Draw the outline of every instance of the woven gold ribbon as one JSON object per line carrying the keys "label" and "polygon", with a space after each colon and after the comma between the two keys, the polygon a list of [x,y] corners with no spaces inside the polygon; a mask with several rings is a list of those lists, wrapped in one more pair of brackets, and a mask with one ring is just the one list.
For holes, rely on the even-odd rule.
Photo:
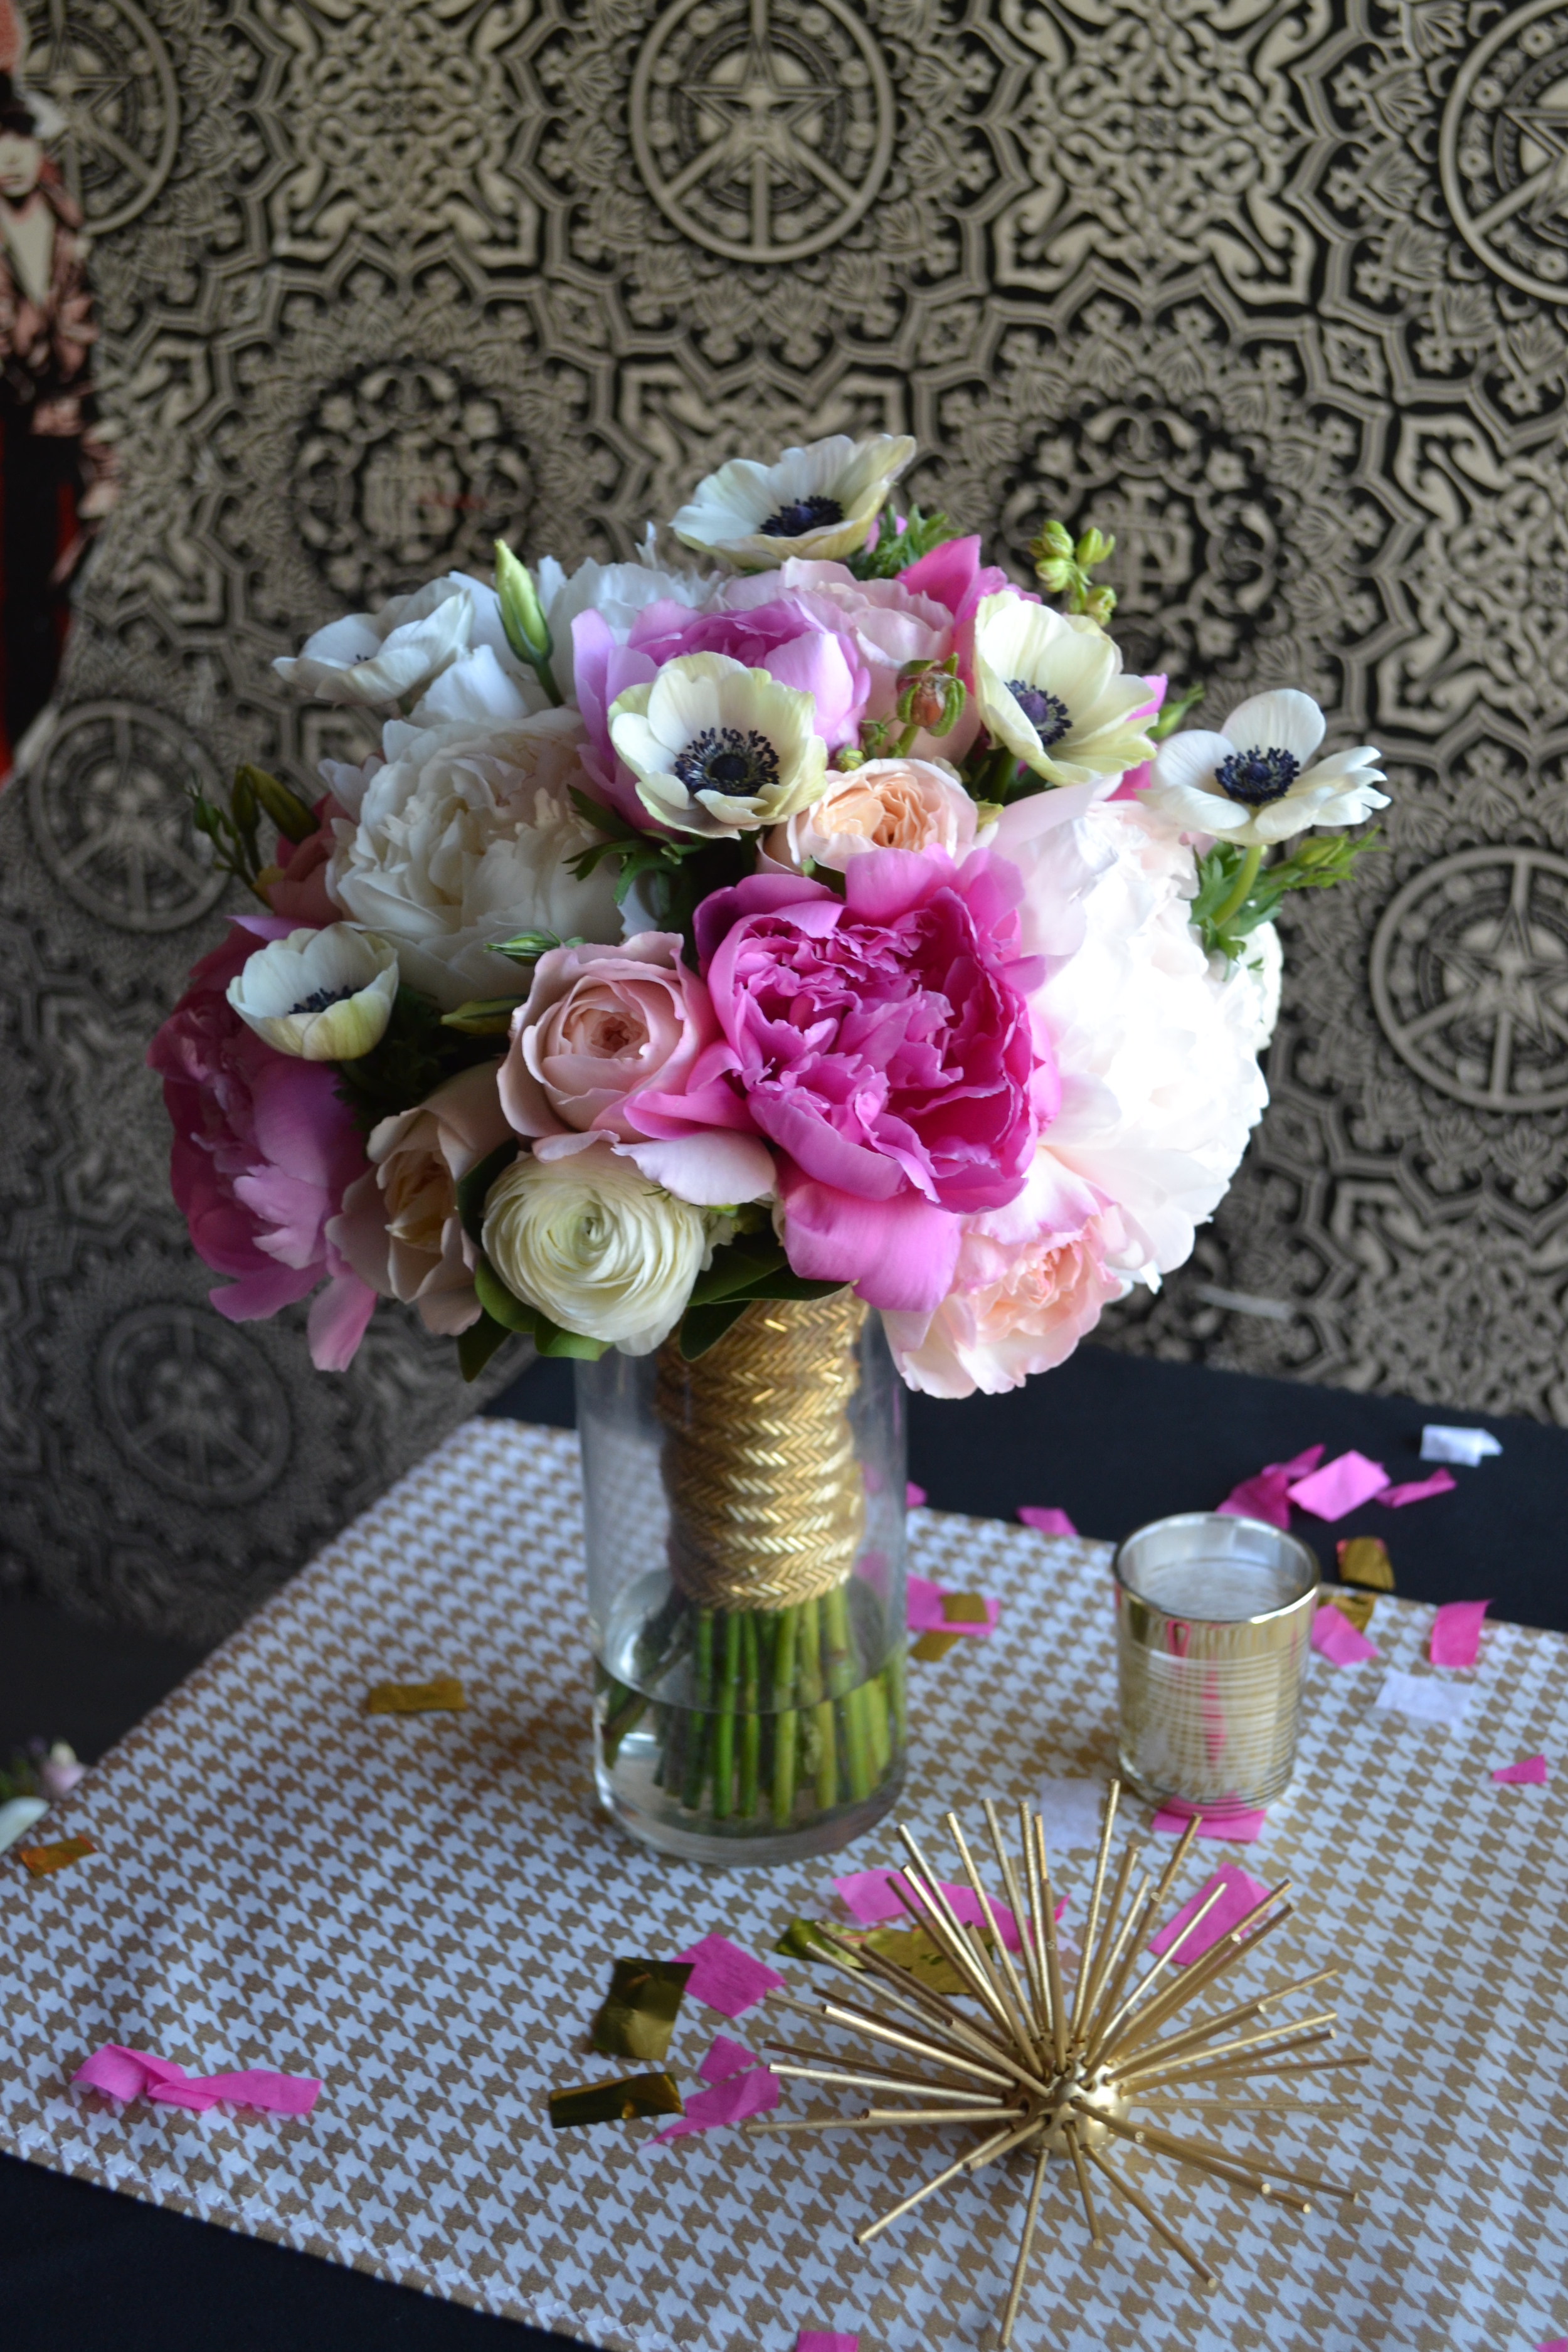
{"label": "woven gold ribbon", "polygon": [[670,1571],[678,1586],[701,1608],[773,1611],[822,1596],[850,1574],[864,1527],[864,1490],[847,1412],[859,1382],[858,1344],[866,1307],[847,1290],[811,1302],[760,1302],[752,1306],[712,1349],[690,1364],[669,1341],[658,1357],[655,1410],[667,1433],[662,1469],[671,1510]]}

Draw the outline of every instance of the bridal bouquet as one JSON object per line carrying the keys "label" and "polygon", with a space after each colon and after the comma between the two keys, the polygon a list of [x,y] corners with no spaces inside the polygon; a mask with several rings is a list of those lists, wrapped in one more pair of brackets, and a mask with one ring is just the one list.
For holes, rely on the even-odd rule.
{"label": "bridal bouquet", "polygon": [[903,1380],[942,1397],[1005,1390],[1063,1360],[1111,1301],[1182,1263],[1225,1190],[1267,1096],[1257,1057],[1278,1007],[1279,950],[1269,919],[1284,891],[1340,879],[1361,845],[1339,831],[1384,803],[1373,750],[1322,753],[1324,717],[1306,694],[1281,688],[1243,700],[1217,732],[1178,724],[1195,699],[1123,668],[1095,573],[1111,543],[1050,523],[1035,544],[1037,581],[1021,587],[944,517],[896,507],[911,440],[837,438],[720,468],[632,563],[525,564],[500,545],[493,584],[460,572],[323,628],[276,667],[297,691],[363,715],[367,756],[324,765],[313,805],[258,769],[241,767],[226,810],[199,801],[196,821],[258,902],[202,961],[151,1049],[174,1129],[173,1186],[223,1315],[244,1321],[306,1298],[316,1365],[346,1367],[379,1297],[412,1304],[431,1331],[453,1336],[470,1378],[513,1330],[550,1355],[707,1351],[752,1302],[854,1292],[881,1317]]}

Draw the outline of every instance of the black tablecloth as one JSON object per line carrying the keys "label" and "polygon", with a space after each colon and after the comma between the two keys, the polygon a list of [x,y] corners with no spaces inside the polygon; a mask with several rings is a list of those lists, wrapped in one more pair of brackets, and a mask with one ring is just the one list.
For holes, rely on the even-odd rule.
{"label": "black tablecloth", "polygon": [[[1086,1535],[1114,1538],[1170,1511],[1213,1507],[1244,1476],[1321,1440],[1331,1455],[1352,1446],[1382,1462],[1397,1482],[1425,1475],[1416,1455],[1422,1423],[1435,1419],[1491,1428],[1505,1452],[1475,1471],[1456,1470],[1456,1493],[1396,1513],[1372,1503],[1333,1528],[1307,1528],[1330,1574],[1337,1538],[1375,1532],[1387,1541],[1401,1593],[1429,1601],[1492,1596],[1495,1615],[1568,1631],[1568,1573],[1562,1532],[1568,1491],[1568,1431],[1083,1349],[1062,1370],[1007,1398],[952,1404],[910,1399],[910,1471],[937,1507],[1007,1517],[1024,1502],[1059,1506]],[[500,2342],[536,2352],[563,2341],[0,2158],[0,2347],[16,2352],[378,2352],[386,2345],[426,2352],[477,2352]],[[0,1750],[32,1732],[70,1738],[85,1756],[129,1726],[190,1662],[177,1651],[88,1635],[38,1609],[0,1609]],[[573,1418],[570,1367],[539,1363],[489,1409],[510,1417],[568,1425]],[[86,1696],[74,1697],[69,1661],[91,1653]]]}

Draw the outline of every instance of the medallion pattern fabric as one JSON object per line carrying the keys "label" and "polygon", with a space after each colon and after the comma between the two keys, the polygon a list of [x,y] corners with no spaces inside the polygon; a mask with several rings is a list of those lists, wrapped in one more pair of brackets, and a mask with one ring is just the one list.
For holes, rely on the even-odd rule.
{"label": "medallion pattern fabric", "polygon": [[[763,1958],[792,1915],[834,1916],[833,1874],[891,1862],[891,1832],[800,1869],[706,1874],[635,1848],[596,1813],[590,1769],[577,1454],[573,1437],[489,1421],[463,1429],[352,1527],[105,1760],[51,1818],[49,1835],[89,1834],[98,1851],[41,1880],[8,1861],[0,1875],[0,2145],[54,2168],[620,2352],[792,2346],[797,2328],[837,2325],[893,2352],[987,2344],[1010,2273],[1022,2189],[987,2176],[857,2252],[849,2231],[955,2152],[941,2130],[919,2154],[874,2140],[785,2145],[719,2131],[654,2147],[657,2122],[552,2132],[546,2094],[616,2072],[586,2050],[616,1958],[671,1956],[717,1930]],[[1207,2302],[1131,2228],[1092,2261],[1064,2182],[1016,2339],[1026,2347],[1354,2352],[1369,2343],[1452,2352],[1536,2344],[1558,2326],[1568,2201],[1557,2158],[1568,2072],[1557,1941],[1568,1885],[1563,1812],[1568,1718],[1561,1637],[1489,1626],[1455,1729],[1378,1708],[1384,1665],[1310,1669],[1299,1775],[1246,1859],[1256,1876],[1292,1878],[1299,1916],[1261,1969],[1259,1988],[1340,1960],[1342,2042],[1373,2062],[1226,2127],[1226,2140],[1360,2180],[1363,2204],[1296,2219],[1132,2155],[1130,2170],[1224,2275]],[[913,1763],[903,1813],[935,1853],[946,1806],[1033,1796],[1043,1776],[1106,1775],[1114,1755],[1113,1622],[1106,1547],[922,1511],[910,1527],[920,1572],[1001,1600],[998,1631],[912,1673]],[[323,2081],[310,2119],[126,2105],[69,2085],[85,2056],[107,2042],[153,2051],[196,2074],[258,2066]],[[799,2029],[758,2009],[734,2024],[687,2001],[668,2062],[687,2093],[718,2030],[751,2047]],[[1430,1610],[1380,1597],[1371,1628],[1385,1665],[1426,1682]],[[373,1684],[458,1676],[462,1714],[364,1715]],[[1086,1899],[1092,1853],[1054,1854],[1070,1929]],[[1499,1788],[1491,1768],[1540,1750],[1552,1760],[1546,1787]]]}

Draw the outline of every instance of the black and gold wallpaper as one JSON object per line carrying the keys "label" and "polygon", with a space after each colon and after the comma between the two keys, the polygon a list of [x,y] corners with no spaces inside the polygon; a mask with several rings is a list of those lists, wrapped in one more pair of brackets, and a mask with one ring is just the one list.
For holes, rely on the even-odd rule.
{"label": "black and gold wallpaper", "polygon": [[292,1333],[216,1322],[161,1187],[163,1137],[142,1042],[218,920],[222,888],[192,851],[183,790],[253,756],[304,782],[346,722],[288,704],[268,665],[321,619],[458,563],[483,569],[498,532],[534,553],[620,555],[714,462],[836,430],[918,435],[914,494],[983,528],[1026,578],[1026,541],[1051,514],[1116,533],[1117,630],[1132,662],[1206,681],[1205,724],[1263,685],[1301,683],[1331,709],[1334,740],[1379,743],[1393,778],[1384,850],[1339,892],[1288,903],[1287,1005],[1268,1065],[1273,1104],[1230,1196],[1187,1269],[1105,1334],[1123,1347],[1568,1422],[1568,5],[1551,0],[30,0],[23,79],[58,111],[52,150],[93,231],[99,394],[123,487],[82,585],[53,730],[0,803],[0,889],[14,1098],[0,1287],[6,1302],[13,1549],[81,1598],[114,1591],[150,1621],[224,1622],[464,1405],[444,1360],[387,1320],[362,1379],[315,1381]]}

